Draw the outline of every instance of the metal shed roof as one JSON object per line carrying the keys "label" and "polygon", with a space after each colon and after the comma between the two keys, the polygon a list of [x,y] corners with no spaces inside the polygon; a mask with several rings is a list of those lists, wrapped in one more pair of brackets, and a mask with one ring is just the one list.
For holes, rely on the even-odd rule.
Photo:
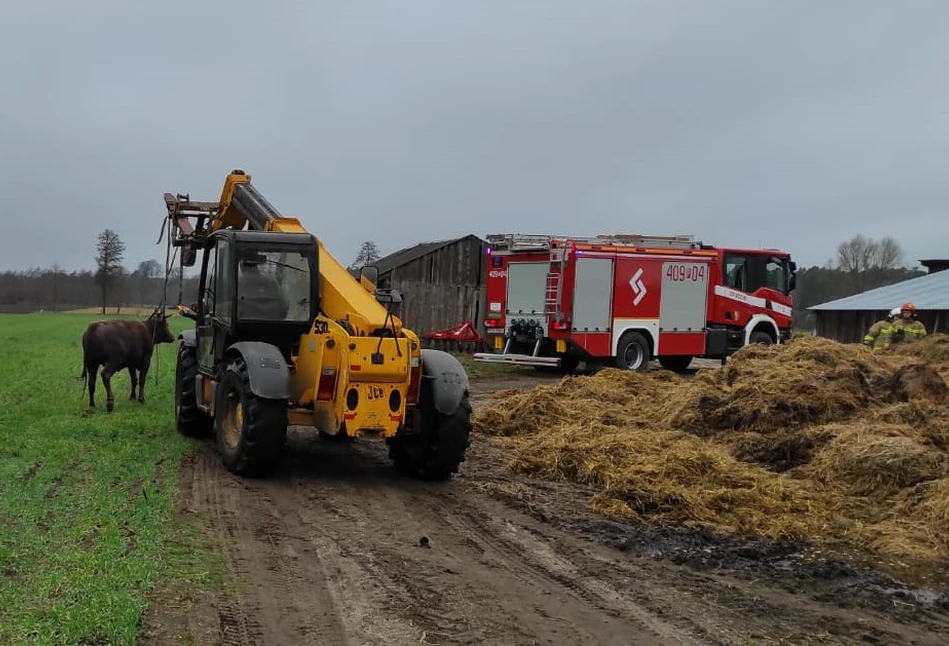
{"label": "metal shed roof", "polygon": [[406,247],[381,258],[374,263],[377,267],[380,275],[386,274],[419,258],[434,252],[446,246],[471,238],[478,240],[483,244],[487,243],[474,234],[468,234],[456,238],[419,243],[410,247]]}
{"label": "metal shed roof", "polygon": [[914,278],[890,285],[877,288],[848,297],[813,306],[807,309],[814,311],[882,311],[897,307],[906,302],[912,302],[919,310],[949,310],[949,271],[939,271],[939,272]]}

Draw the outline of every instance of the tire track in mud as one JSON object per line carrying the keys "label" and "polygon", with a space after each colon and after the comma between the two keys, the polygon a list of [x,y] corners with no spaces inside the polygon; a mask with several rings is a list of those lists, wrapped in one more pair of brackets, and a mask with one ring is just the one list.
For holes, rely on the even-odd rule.
{"label": "tire track in mud", "polygon": [[219,458],[205,447],[195,457],[195,474],[192,501],[195,506],[216,516],[224,553],[232,577],[245,591],[239,600],[227,593],[221,613],[221,638],[223,644],[302,644],[345,643],[345,637],[335,611],[326,612],[335,606],[323,586],[312,584],[323,575],[318,572],[304,538],[289,526],[279,507],[267,493],[267,482],[240,482],[221,468]]}
{"label": "tire track in mud", "polygon": [[625,554],[581,532],[549,522],[549,517],[576,513],[568,496],[535,492],[544,507],[543,520],[502,497],[492,496],[488,482],[505,483],[498,456],[477,444],[462,475],[446,483],[426,483],[403,478],[393,471],[383,446],[371,441],[339,446],[293,430],[284,466],[272,477],[256,480],[237,478],[224,469],[211,442],[199,449],[185,488],[192,507],[214,516],[230,570],[243,588],[239,594],[226,594],[218,604],[221,644],[420,644],[457,645],[598,644],[609,645],[783,643],[857,643],[868,636],[910,643],[939,643],[922,625],[896,624],[858,609],[851,612],[786,590],[767,580],[757,582]]}
{"label": "tire track in mud", "polygon": [[[661,619],[605,582],[590,578],[581,573],[580,568],[556,552],[550,541],[542,540],[515,526],[509,519],[490,515],[481,510],[472,511],[472,506],[455,503],[453,513],[444,517],[446,521],[477,540],[479,544],[499,557],[504,566],[519,569],[527,578],[532,578],[543,584],[553,583],[562,587],[579,601],[620,621],[634,621],[650,632],[655,638],[678,644],[700,644],[696,636]],[[449,494],[438,497],[444,502],[455,497]]]}
{"label": "tire track in mud", "polygon": [[[215,518],[229,574],[232,579],[238,578],[241,574],[231,546],[234,542],[234,530],[224,519],[229,515],[222,507],[222,497],[224,493],[219,485],[217,470],[203,451],[199,451],[190,462],[190,469],[183,470],[190,473],[187,506],[194,511],[203,512],[211,512]],[[253,645],[262,643],[263,629],[259,623],[248,617],[237,598],[226,592],[222,592],[218,612],[220,643],[226,646]]]}
{"label": "tire track in mud", "polygon": [[[479,505],[477,500],[452,494],[463,486],[459,482],[424,484],[393,476],[375,446],[354,447],[354,455],[347,456],[344,472],[308,487],[306,478],[295,478],[304,513],[321,518],[337,537],[344,536],[350,549],[360,552],[359,562],[393,598],[412,601],[388,608],[405,615],[439,643],[516,643],[616,643],[620,644],[691,643],[685,633],[660,621],[613,590],[595,590],[593,584],[579,585],[571,578],[577,571],[560,557],[550,556],[551,564],[540,564],[532,554],[539,545],[500,541],[493,537],[494,528],[478,521],[458,521],[470,517],[465,508]],[[430,538],[429,548],[418,547],[422,535]]]}

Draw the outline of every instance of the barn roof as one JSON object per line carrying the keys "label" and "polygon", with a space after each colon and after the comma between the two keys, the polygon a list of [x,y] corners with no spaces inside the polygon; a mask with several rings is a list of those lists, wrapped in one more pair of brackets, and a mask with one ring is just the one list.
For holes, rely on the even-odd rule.
{"label": "barn roof", "polygon": [[381,258],[374,263],[378,269],[379,274],[382,275],[451,244],[469,238],[481,239],[473,234],[469,234],[457,238],[419,243],[415,245],[401,249],[386,256]]}
{"label": "barn roof", "polygon": [[809,310],[820,311],[883,311],[899,306],[905,302],[911,302],[920,310],[949,310],[949,271],[941,271],[925,275],[867,291],[862,293],[810,307]]}

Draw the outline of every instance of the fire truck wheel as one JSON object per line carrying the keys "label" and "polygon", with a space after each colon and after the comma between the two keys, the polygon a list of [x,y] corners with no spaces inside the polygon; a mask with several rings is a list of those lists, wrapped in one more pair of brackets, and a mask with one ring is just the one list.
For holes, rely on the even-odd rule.
{"label": "fire truck wheel", "polygon": [[659,363],[664,369],[678,373],[685,372],[688,368],[692,361],[693,357],[689,356],[673,355],[671,356],[663,356],[658,359]]}
{"label": "fire truck wheel", "polygon": [[561,358],[560,372],[567,374],[571,374],[575,372],[580,362],[579,358],[572,356],[566,356]]}
{"label": "fire truck wheel", "polygon": [[647,369],[651,356],[651,352],[649,343],[645,337],[639,332],[627,332],[621,338],[619,343],[615,360],[618,368],[629,370],[643,370]]}
{"label": "fire truck wheel", "polygon": [[755,331],[750,335],[749,340],[749,345],[753,344],[772,345],[774,342],[771,336],[767,332],[759,331]]}

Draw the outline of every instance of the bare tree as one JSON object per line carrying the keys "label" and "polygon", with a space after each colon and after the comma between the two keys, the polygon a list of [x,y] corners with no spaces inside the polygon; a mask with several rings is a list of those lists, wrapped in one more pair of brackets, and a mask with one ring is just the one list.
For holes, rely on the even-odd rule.
{"label": "bare tree", "polygon": [[867,238],[858,234],[849,240],[839,244],[837,250],[837,265],[840,270],[849,274],[853,283],[854,289],[860,291],[862,288],[863,276],[868,264],[866,260],[869,254],[868,249],[870,242]]}
{"label": "bare tree", "polygon": [[124,272],[121,263],[124,254],[125,246],[116,233],[110,229],[104,229],[98,237],[96,263],[97,267],[96,280],[101,289],[102,297],[102,315],[106,313],[107,302],[109,291]]}
{"label": "bare tree", "polygon": [[159,277],[162,272],[162,265],[157,260],[152,259],[138,263],[137,273],[141,276],[150,279]]}
{"label": "bare tree", "polygon": [[60,287],[60,282],[62,274],[64,273],[62,268],[57,262],[51,267],[52,281],[52,310],[56,312],[59,303]]}
{"label": "bare tree", "polygon": [[904,254],[901,246],[897,240],[890,236],[886,236],[879,241],[877,261],[880,269],[887,270],[897,268],[903,264]]}
{"label": "bare tree", "polygon": [[137,289],[136,291],[139,304],[145,306],[149,301],[149,297],[154,296],[154,285],[157,279],[163,279],[164,272],[162,265],[156,260],[152,259],[138,263],[137,269],[132,273],[133,282]]}
{"label": "bare tree", "polygon": [[878,241],[861,235],[857,235],[847,241],[840,243],[837,249],[837,268],[849,274],[854,289],[859,292],[880,285],[886,272],[901,266],[903,257],[902,247],[894,238],[887,236]]}

